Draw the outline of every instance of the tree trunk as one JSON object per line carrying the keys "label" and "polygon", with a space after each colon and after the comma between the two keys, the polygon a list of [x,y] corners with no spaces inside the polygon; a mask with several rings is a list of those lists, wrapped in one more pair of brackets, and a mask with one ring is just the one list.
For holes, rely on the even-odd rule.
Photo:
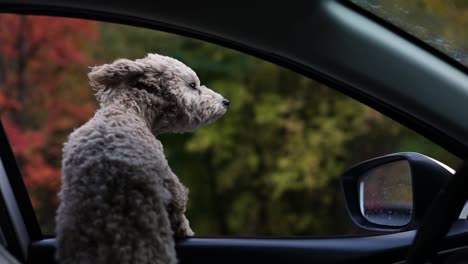
{"label": "tree trunk", "polygon": [[216,215],[215,216],[217,221],[218,229],[220,235],[228,235],[229,230],[226,221],[226,209],[223,203],[223,199],[222,195],[218,192],[218,184],[216,170],[212,163],[212,158],[213,154],[211,151],[209,155],[210,165],[209,182],[210,188],[209,186],[211,200],[213,203],[213,207]]}
{"label": "tree trunk", "polygon": [[[26,90],[26,68],[27,64],[26,49],[25,37],[27,28],[27,18],[24,16],[19,16],[19,24],[17,36],[16,40],[17,60],[17,71],[16,69],[17,76],[17,80],[15,88],[16,92],[14,92],[16,99],[19,103],[24,103],[25,96]],[[19,127],[23,127],[24,123],[24,119],[22,114],[14,114],[14,119]]]}

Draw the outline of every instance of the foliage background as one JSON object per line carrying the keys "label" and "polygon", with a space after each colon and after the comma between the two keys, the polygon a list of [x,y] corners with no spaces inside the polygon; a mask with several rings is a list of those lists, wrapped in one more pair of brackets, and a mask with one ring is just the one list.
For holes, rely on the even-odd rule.
{"label": "foliage background", "polygon": [[[238,52],[200,41],[146,29],[73,19],[1,14],[0,28],[9,28],[0,32],[0,115],[24,178],[44,234],[53,234],[55,210],[58,202],[56,195],[60,185],[61,148],[69,133],[91,117],[97,106],[86,77],[88,66],[111,62],[117,58],[139,58],[152,51],[178,58],[197,71],[202,82],[231,100],[231,108],[221,120],[192,134],[161,136],[167,157],[174,171],[191,190],[188,216],[195,232],[200,236],[232,235],[281,236],[354,234],[360,232],[353,226],[345,210],[339,183],[339,174],[358,161],[398,151],[415,151],[431,156],[452,166],[460,162],[457,158],[429,141],[377,112],[319,83],[272,64]],[[410,8],[415,2],[430,11],[433,1],[399,1]],[[466,18],[466,7],[463,15],[450,17],[454,23]],[[466,34],[464,48],[468,47]]]}

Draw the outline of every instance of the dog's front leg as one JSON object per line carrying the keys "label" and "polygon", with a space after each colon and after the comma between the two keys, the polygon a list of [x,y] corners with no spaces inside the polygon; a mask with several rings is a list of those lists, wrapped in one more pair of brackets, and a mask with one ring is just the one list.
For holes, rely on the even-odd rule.
{"label": "dog's front leg", "polygon": [[165,185],[172,195],[172,199],[169,203],[167,208],[173,231],[176,238],[183,238],[188,236],[192,236],[195,234],[190,227],[189,222],[185,215],[186,207],[188,198],[188,194],[189,190],[179,181],[176,175],[171,172],[172,178],[166,181]]}

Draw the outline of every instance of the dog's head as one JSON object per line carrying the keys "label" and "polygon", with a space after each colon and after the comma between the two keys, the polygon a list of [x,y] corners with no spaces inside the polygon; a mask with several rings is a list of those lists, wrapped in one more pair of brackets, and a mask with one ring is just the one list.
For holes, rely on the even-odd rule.
{"label": "dog's head", "polygon": [[120,59],[110,64],[93,67],[89,75],[91,86],[95,89],[97,98],[102,106],[113,104],[123,104],[127,107],[133,107],[142,113],[151,125],[155,133],[176,132],[188,132],[213,122],[225,113],[229,105],[229,101],[219,94],[201,84],[199,79],[194,71],[178,60],[156,54],[148,54],[145,58],[134,60]]}

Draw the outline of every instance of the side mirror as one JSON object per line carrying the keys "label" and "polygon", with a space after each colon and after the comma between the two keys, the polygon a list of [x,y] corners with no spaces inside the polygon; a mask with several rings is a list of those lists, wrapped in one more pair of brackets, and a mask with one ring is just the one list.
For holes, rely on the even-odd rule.
{"label": "side mirror", "polygon": [[414,229],[418,227],[424,215],[432,201],[444,185],[454,175],[454,170],[444,164],[422,154],[409,152],[407,153],[397,153],[369,160],[356,165],[345,172],[341,177],[341,181],[347,207],[352,219],[358,226],[370,230],[391,232]]}

